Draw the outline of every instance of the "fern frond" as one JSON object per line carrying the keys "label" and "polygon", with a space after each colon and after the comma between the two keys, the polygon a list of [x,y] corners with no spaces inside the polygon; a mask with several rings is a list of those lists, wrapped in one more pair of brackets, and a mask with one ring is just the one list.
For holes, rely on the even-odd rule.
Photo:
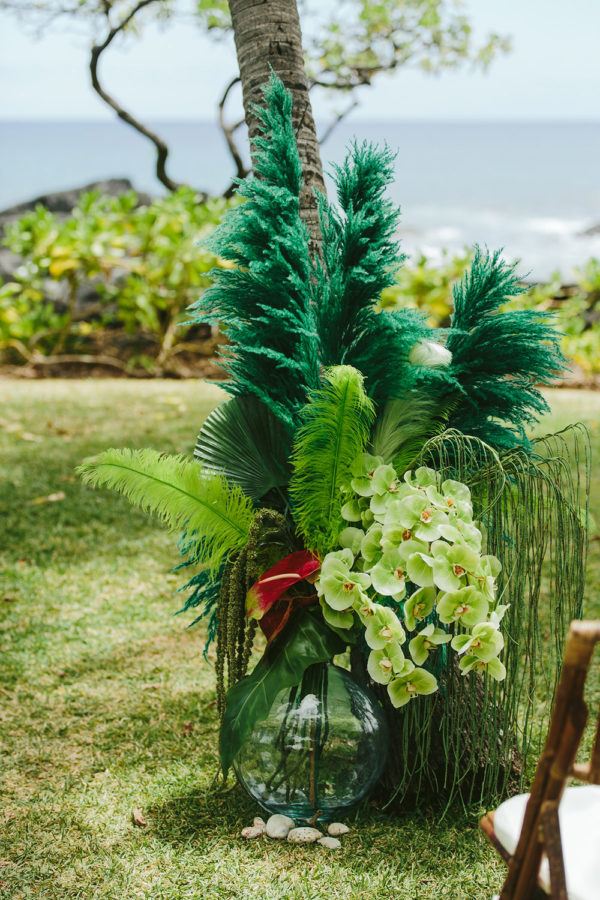
{"label": "fern frond", "polygon": [[107,487],[119,492],[140,508],[156,515],[173,530],[185,530],[189,536],[194,532],[198,542],[197,559],[215,572],[232,554],[244,546],[253,517],[252,503],[238,487],[231,487],[223,477],[203,474],[200,465],[184,456],[167,456],[153,450],[110,449],[83,463],[77,470],[84,482],[94,487]]}
{"label": "fern frond", "polygon": [[299,411],[311,390],[319,384],[319,350],[313,299],[314,270],[309,250],[309,234],[300,216],[301,167],[291,116],[292,104],[291,95],[273,74],[264,90],[265,106],[255,109],[260,123],[259,135],[255,140],[254,171],[260,177],[250,177],[240,182],[238,193],[246,201],[227,214],[221,226],[213,235],[209,246],[220,256],[234,265],[230,268],[212,271],[213,284],[191,308],[191,322],[218,323],[229,338],[221,353],[221,364],[230,377],[223,387],[235,396],[253,394],[290,429],[297,425]]}
{"label": "fern frond", "polygon": [[298,530],[304,539],[306,547],[320,554],[325,554],[335,545],[342,523],[340,511],[342,503],[341,489],[349,480],[351,467],[357,456],[365,450],[374,417],[374,406],[365,393],[362,374],[348,366],[337,366],[326,371],[322,387],[313,393],[303,413],[303,423],[297,434],[292,454],[293,473],[289,488],[294,519]]}
{"label": "fern frond", "polygon": [[371,451],[374,455],[383,457],[384,462],[392,464],[400,475],[407,470],[428,440],[443,430],[444,426],[439,403],[417,391],[408,391],[404,397],[391,400],[386,404],[377,420],[371,440]]}

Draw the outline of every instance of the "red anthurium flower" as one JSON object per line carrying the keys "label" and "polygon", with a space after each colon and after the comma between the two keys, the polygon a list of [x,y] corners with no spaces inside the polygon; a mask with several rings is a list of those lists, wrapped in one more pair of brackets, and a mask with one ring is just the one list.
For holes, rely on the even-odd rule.
{"label": "red anthurium flower", "polygon": [[249,617],[260,620],[263,616],[284,593],[290,587],[307,579],[320,568],[320,560],[310,551],[302,550],[290,554],[266,571],[248,591],[246,601],[246,612]]}

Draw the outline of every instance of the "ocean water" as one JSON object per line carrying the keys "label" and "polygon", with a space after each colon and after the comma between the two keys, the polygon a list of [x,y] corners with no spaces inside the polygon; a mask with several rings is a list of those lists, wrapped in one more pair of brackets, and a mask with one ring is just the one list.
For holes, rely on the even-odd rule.
{"label": "ocean water", "polygon": [[[492,248],[503,247],[506,257],[520,259],[522,271],[539,280],[558,268],[566,278],[592,255],[600,256],[600,235],[586,236],[584,231],[600,223],[600,123],[527,123],[355,122],[342,124],[322,148],[324,161],[339,162],[352,138],[389,144],[396,152],[396,180],[389,193],[402,207],[401,235],[406,253],[423,252],[437,259],[446,249],[453,251],[478,242]],[[153,154],[146,142],[120,122],[90,123],[0,122],[0,209],[49,191],[64,189],[107,177],[129,177],[137,188],[154,193],[161,191],[153,176]],[[232,170],[225,144],[217,127],[211,123],[153,123],[172,147],[171,176],[216,193],[228,185]]]}

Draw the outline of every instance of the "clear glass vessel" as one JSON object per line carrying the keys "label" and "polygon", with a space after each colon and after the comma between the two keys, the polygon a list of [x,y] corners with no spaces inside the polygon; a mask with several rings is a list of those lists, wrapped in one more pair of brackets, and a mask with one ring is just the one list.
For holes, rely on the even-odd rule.
{"label": "clear glass vessel", "polygon": [[387,752],[387,729],[383,711],[374,696],[355,682],[347,671],[330,663],[310,666],[299,686],[282,690],[277,696],[266,719],[258,723],[234,760],[234,766],[238,779],[248,792],[268,814],[282,813],[298,821],[316,817],[326,822],[340,819],[369,793],[381,775]]}

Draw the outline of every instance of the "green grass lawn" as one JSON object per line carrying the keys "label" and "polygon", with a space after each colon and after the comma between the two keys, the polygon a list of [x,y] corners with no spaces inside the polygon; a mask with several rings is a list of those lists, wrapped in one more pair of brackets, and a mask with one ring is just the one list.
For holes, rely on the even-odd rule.
{"label": "green grass lawn", "polygon": [[[170,898],[331,898],[484,900],[499,886],[504,869],[476,829],[476,811],[469,817],[454,813],[440,823],[434,816],[407,814],[394,818],[363,811],[338,854],[313,846],[304,849],[271,842],[243,842],[238,833],[257,812],[238,788],[219,794],[212,788],[217,730],[211,666],[201,658],[202,632],[173,615],[179,600],[173,595],[181,579],[168,571],[176,560],[174,539],[119,497],[81,487],[72,470],[82,458],[111,446],[146,446],[189,453],[201,420],[222,395],[216,387],[197,382],[80,381],[0,382],[0,521],[2,525],[0,564],[1,655],[0,710],[2,802],[0,808],[0,898]],[[567,391],[551,393],[553,412],[543,431],[580,419],[589,423],[596,452],[600,447],[600,394]],[[600,583],[600,543],[592,541],[588,597],[597,600]],[[132,825],[132,809],[142,808],[147,827]],[[600,522],[597,472],[595,488],[596,522]]]}

